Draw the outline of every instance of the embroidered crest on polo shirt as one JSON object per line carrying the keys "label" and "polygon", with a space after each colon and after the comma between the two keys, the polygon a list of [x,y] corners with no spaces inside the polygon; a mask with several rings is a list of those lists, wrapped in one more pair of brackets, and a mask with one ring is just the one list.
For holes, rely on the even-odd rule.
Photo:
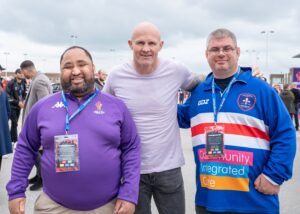
{"label": "embroidered crest on polo shirt", "polygon": [[244,93],[243,93],[238,96],[237,103],[240,109],[244,111],[248,111],[254,108],[254,107],[256,103],[256,97],[254,94]]}
{"label": "embroidered crest on polo shirt", "polygon": [[106,112],[102,111],[102,107],[103,105],[100,101],[96,102],[95,106],[96,108],[97,109],[93,112],[96,114],[100,115],[105,113]]}
{"label": "embroidered crest on polo shirt", "polygon": [[63,108],[64,106],[63,102],[62,101],[58,102],[60,101],[56,102],[57,103],[53,105],[52,108]]}

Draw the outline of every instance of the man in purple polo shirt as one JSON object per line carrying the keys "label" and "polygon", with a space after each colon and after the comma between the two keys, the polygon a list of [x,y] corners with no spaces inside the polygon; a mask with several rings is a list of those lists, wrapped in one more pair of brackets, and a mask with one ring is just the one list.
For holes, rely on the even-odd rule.
{"label": "man in purple polo shirt", "polygon": [[11,179],[7,185],[7,189],[9,197],[9,208],[11,213],[23,213],[25,209],[25,191],[28,184],[27,179],[35,160],[39,147],[43,145],[44,151],[41,161],[43,184],[43,191],[36,201],[35,208],[35,213],[59,213],[73,213],[77,210],[100,214],[104,213],[133,214],[137,202],[140,168],[140,142],[135,125],[129,112],[124,103],[117,98],[101,92],[94,87],[94,67],[92,58],[89,52],[81,47],[74,46],[69,48],[62,54],[60,62],[61,74],[61,82],[64,93],[55,94],[39,101],[32,109],[27,118],[19,139],[13,162]]}

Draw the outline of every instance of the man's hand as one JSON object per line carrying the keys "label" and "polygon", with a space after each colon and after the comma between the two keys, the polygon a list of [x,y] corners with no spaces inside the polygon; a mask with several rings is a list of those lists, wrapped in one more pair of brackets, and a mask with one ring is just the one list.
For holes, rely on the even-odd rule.
{"label": "man's hand", "polygon": [[25,214],[25,205],[26,199],[24,198],[18,198],[14,199],[10,201],[9,202],[9,208],[10,214]]}
{"label": "man's hand", "polygon": [[132,203],[124,200],[118,199],[116,202],[114,213],[117,214],[133,214],[135,210],[135,204]]}
{"label": "man's hand", "polygon": [[24,108],[24,104],[21,100],[18,104],[18,105],[22,110]]}
{"label": "man's hand", "polygon": [[255,187],[256,190],[264,194],[269,195],[274,195],[279,193],[280,187],[279,185],[274,185],[267,180],[261,173],[256,179],[254,183]]}
{"label": "man's hand", "polygon": [[265,79],[263,75],[263,73],[259,68],[255,66],[255,67],[252,68],[252,76],[254,76],[261,79]]}

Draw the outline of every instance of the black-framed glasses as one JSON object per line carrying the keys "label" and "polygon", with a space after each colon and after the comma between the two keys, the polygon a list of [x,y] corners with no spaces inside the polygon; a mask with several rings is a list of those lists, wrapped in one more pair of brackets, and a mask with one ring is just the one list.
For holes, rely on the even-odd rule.
{"label": "black-framed glasses", "polygon": [[233,53],[233,51],[237,48],[234,48],[230,46],[226,46],[222,48],[219,48],[215,47],[208,50],[209,53],[214,55],[218,54],[222,53],[221,52],[225,54],[229,54]]}

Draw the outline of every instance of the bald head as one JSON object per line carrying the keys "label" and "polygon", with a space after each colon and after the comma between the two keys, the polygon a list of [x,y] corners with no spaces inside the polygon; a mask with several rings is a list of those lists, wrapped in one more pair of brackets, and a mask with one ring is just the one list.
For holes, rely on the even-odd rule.
{"label": "bald head", "polygon": [[133,60],[135,69],[140,73],[144,74],[148,74],[154,71],[159,63],[158,54],[163,46],[163,42],[160,37],[160,33],[158,28],[153,24],[149,22],[142,22],[137,25],[134,29],[132,34],[132,38],[128,42],[129,46],[133,51]]}
{"label": "bald head", "polygon": [[142,22],[135,26],[135,27],[133,31],[131,39],[133,40],[137,37],[141,35],[145,35],[150,34],[156,36],[159,40],[161,39],[160,32],[157,26],[156,27],[153,23],[147,22]]}

